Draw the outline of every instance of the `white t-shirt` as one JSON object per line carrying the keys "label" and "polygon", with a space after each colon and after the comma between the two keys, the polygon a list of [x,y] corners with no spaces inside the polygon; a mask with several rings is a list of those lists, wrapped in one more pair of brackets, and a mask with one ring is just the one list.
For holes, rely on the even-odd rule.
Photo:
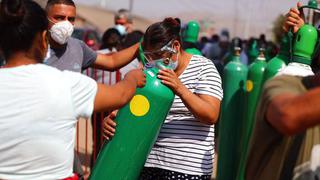
{"label": "white t-shirt", "polygon": [[299,76],[304,77],[314,75],[314,73],[309,65],[295,62],[291,62],[286,66],[279,70],[279,71],[276,75],[276,76],[285,75]]}
{"label": "white t-shirt", "polygon": [[61,179],[71,176],[73,163],[75,134],[77,117],[90,117],[93,111],[94,100],[97,90],[97,83],[91,79],[80,74],[66,71],[63,72],[51,67],[41,64],[0,69],[0,157],[0,179],[30,179],[34,180]]}
{"label": "white t-shirt", "polygon": [[[162,127],[159,135],[144,167],[154,167],[192,175],[212,175],[214,152],[214,126],[207,125],[202,123],[197,119],[193,115],[183,103],[180,97],[175,96],[173,104]],[[202,56],[194,55],[186,69],[179,77],[180,81],[193,93],[198,94],[209,95],[222,101],[223,93],[221,83],[221,79],[212,61]]]}

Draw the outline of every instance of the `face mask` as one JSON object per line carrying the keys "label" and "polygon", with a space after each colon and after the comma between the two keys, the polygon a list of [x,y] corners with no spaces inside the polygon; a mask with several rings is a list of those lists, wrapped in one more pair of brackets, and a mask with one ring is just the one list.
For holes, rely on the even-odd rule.
{"label": "face mask", "polygon": [[[178,68],[178,55],[180,54],[177,54],[177,60],[175,61],[172,60],[172,59],[165,59],[163,58],[155,60],[149,61],[146,63],[145,67],[146,69],[150,68],[157,67],[161,69],[162,66],[167,66],[171,68],[172,70],[176,70],[177,66]],[[169,64],[165,62],[168,62],[168,60],[169,60],[169,63]]]}
{"label": "face mask", "polygon": [[176,70],[178,66],[178,61],[179,53],[177,53],[177,56],[176,61],[173,61],[171,58],[170,61],[169,66],[174,70]]}
{"label": "face mask", "polygon": [[126,27],[122,25],[119,24],[115,26],[115,30],[116,28],[122,37],[123,36],[127,34],[126,29]]}
{"label": "face mask", "polygon": [[145,54],[151,54],[157,52],[169,52],[173,54],[176,54],[176,61],[174,61],[170,58],[162,58],[154,60],[150,60],[149,58],[145,56],[145,58],[147,61],[146,68],[150,68],[161,65],[161,64],[158,64],[162,62],[162,66],[163,65],[168,66],[173,70],[177,70],[176,69],[178,66],[179,51],[175,50],[171,45],[173,41],[172,39],[170,42],[158,50],[150,52],[145,52]]}
{"label": "face mask", "polygon": [[[74,26],[68,21],[62,21],[54,24],[49,31],[51,34],[52,39],[57,42],[57,43],[62,45],[66,43],[68,39],[72,34],[74,29]],[[49,21],[53,22],[50,20],[49,20]]]}
{"label": "face mask", "polygon": [[162,59],[157,59],[159,60],[148,61],[145,66],[145,70],[146,69],[157,67],[162,64],[163,64],[164,60]]}

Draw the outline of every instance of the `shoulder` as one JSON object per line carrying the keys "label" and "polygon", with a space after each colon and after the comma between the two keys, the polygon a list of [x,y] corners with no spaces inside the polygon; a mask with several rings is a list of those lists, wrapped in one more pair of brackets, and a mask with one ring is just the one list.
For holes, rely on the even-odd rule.
{"label": "shoulder", "polygon": [[201,55],[193,55],[191,59],[191,61],[190,66],[199,68],[200,71],[206,71],[210,70],[209,71],[214,73],[218,73],[218,72],[213,62],[209,59]]}
{"label": "shoulder", "polygon": [[68,46],[73,48],[76,47],[82,48],[87,46],[84,42],[78,39],[71,37],[68,39]]}
{"label": "shoulder", "polygon": [[279,75],[281,76],[277,76],[266,82],[265,87],[265,89],[269,89],[280,88],[286,89],[285,88],[294,90],[295,89],[299,88],[303,88],[304,86],[302,82],[302,77],[286,75]]}
{"label": "shoulder", "polygon": [[201,55],[193,55],[191,59],[192,62],[200,65],[212,65],[214,66],[213,62],[209,59]]}
{"label": "shoulder", "polygon": [[53,75],[62,74],[62,72],[56,68],[54,67],[43,64],[37,64],[35,65],[31,68],[35,71],[40,72],[44,72],[44,75],[50,75],[55,74]]}
{"label": "shoulder", "polygon": [[84,42],[76,38],[72,37],[71,36],[68,40],[68,43],[71,44],[79,44],[84,43]]}

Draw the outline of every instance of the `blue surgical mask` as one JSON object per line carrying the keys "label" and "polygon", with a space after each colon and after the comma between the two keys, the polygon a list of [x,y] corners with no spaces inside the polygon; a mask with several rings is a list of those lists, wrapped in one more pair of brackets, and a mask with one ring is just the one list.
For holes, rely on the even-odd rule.
{"label": "blue surgical mask", "polygon": [[169,66],[173,69],[171,70],[176,70],[178,66],[178,59],[175,61],[170,60]]}

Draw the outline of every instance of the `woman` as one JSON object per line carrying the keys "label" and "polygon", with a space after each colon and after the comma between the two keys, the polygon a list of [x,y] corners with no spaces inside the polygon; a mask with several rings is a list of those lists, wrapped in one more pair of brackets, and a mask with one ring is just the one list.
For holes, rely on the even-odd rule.
{"label": "woman", "polygon": [[124,80],[113,86],[98,84],[89,78],[80,74],[66,71],[62,72],[54,68],[41,64],[47,52],[48,47],[47,40],[47,32],[48,22],[45,11],[37,4],[30,0],[2,0],[0,8],[0,47],[7,62],[0,70],[0,155],[0,179],[64,179],[74,177],[72,167],[74,154],[75,126],[79,117],[90,117],[93,111],[107,111],[121,107],[131,99],[137,87],[142,87],[145,82],[145,77],[141,70],[132,70]]}
{"label": "woman", "polygon": [[[212,167],[214,152],[214,125],[217,121],[220,109],[220,104],[223,94],[221,83],[221,79],[212,61],[201,56],[193,55],[189,54],[182,50],[180,34],[180,25],[178,21],[172,18],[168,18],[163,21],[153,24],[146,31],[142,45],[146,59],[151,66],[154,61],[164,61],[171,65],[173,70],[161,70],[157,77],[163,81],[161,82],[171,88],[176,95],[172,106],[169,112],[156,142],[149,156],[142,173],[140,179],[144,180],[167,179],[210,179],[211,177],[213,166]],[[105,134],[109,137],[114,135],[115,131],[115,124],[112,120],[114,113],[108,117],[105,126]]]}

